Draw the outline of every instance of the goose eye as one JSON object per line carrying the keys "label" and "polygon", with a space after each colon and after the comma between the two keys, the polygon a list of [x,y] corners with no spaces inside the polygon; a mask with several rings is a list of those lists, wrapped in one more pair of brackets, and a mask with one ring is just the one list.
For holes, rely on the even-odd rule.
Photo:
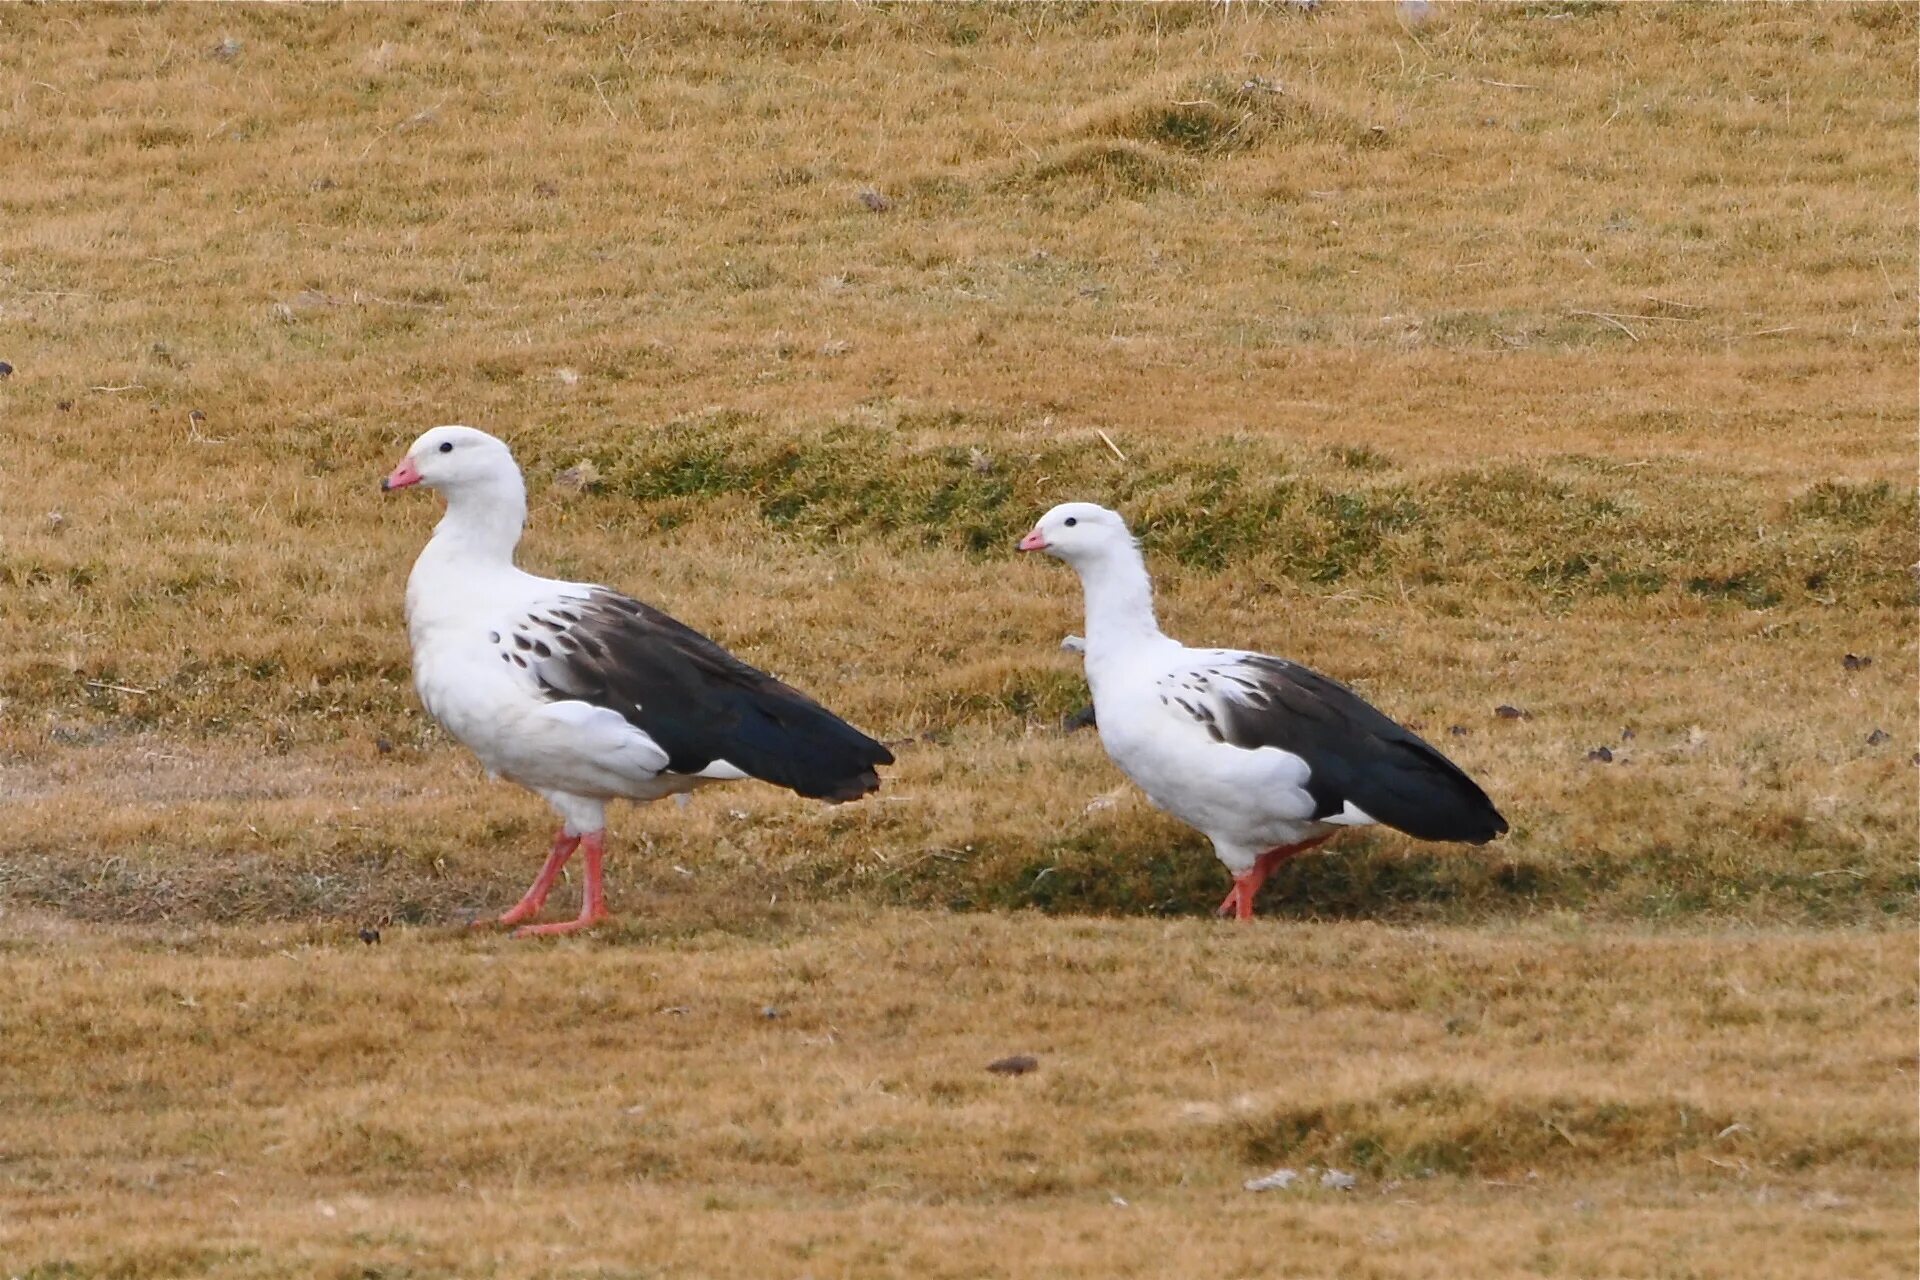
{"label": "goose eye", "polygon": [[1076,526],[1078,522],[1076,517],[1068,517],[1064,522],[1065,526],[1070,528]]}
{"label": "goose eye", "polygon": [[441,453],[449,453],[453,450],[454,446],[452,442],[443,442],[439,447],[438,451]]}

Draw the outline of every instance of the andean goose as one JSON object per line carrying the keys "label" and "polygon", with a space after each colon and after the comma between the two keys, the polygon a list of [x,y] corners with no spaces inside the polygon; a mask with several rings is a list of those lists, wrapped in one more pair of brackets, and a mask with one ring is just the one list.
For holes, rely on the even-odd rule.
{"label": "andean goose", "polygon": [[1238,650],[1189,648],[1162,633],[1155,619],[1150,578],[1138,546],[1119,514],[1088,502],[1055,506],[1018,544],[1021,551],[1042,551],[1065,561],[1080,574],[1085,597],[1085,665],[1102,742],[1113,761],[1158,806],[1207,835],[1235,881],[1219,912],[1250,920],[1256,894],[1275,867],[1348,827],[1384,823],[1421,839],[1486,843],[1508,827],[1482,789],[1436,749],[1330,678],[1280,658]]}
{"label": "andean goose", "polygon": [[544,867],[521,901],[497,919],[502,925],[521,925],[536,915],[575,847],[585,850],[586,874],[581,913],[575,921],[522,927],[516,935],[577,932],[606,918],[602,870],[606,802],[617,797],[643,802],[720,781],[756,778],[834,803],[856,799],[879,788],[876,766],[893,762],[888,750],[789,686],[748,665],[657,609],[600,586],[539,578],[515,567],[514,554],[528,512],[521,473],[505,444],[480,430],[452,424],[423,433],[381,485],[386,492],[420,484],[443,493],[447,509],[410,574],[405,598],[415,685],[429,713],[490,769],[543,795],[563,820]]}

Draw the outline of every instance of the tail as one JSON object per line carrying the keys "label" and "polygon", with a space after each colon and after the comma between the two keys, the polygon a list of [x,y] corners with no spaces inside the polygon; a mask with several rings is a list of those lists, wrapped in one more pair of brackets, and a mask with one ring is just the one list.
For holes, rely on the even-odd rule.
{"label": "tail", "polygon": [[889,749],[792,688],[780,686],[777,693],[771,689],[758,690],[735,729],[736,743],[729,744],[728,759],[753,777],[791,790],[802,796],[836,803],[857,800],[880,789],[879,766],[895,763]]}
{"label": "tail", "polygon": [[1367,801],[1360,801],[1372,816],[1418,839],[1482,845],[1507,832],[1510,827],[1483,789],[1466,773],[1429,744],[1408,732],[1391,765],[1384,760],[1377,762]]}

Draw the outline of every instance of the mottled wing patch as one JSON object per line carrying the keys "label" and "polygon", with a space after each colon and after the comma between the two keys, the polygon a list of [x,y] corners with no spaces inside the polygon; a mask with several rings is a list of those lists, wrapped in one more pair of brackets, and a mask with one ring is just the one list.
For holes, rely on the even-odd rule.
{"label": "mottled wing patch", "polygon": [[581,652],[592,653],[598,642],[572,631],[582,615],[570,609],[550,608],[530,612],[513,620],[504,631],[490,630],[487,637],[502,661],[531,672],[543,686],[577,697],[588,692],[588,686],[570,675],[566,658]]}
{"label": "mottled wing patch", "polygon": [[1170,673],[1159,679],[1159,696],[1162,704],[1184,715],[1204,728],[1214,742],[1224,743],[1226,739],[1219,722],[1219,714],[1214,704],[1215,697],[1213,680],[1218,673],[1204,670],[1189,670]]}

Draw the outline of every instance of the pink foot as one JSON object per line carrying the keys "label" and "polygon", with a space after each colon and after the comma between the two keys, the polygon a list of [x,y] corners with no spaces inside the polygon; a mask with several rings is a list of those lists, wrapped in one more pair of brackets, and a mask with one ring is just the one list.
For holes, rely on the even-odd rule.
{"label": "pink foot", "polygon": [[611,921],[615,918],[603,910],[590,916],[583,915],[575,920],[523,926],[514,930],[511,936],[518,939],[540,936],[562,935],[586,931],[602,923]]}
{"label": "pink foot", "polygon": [[1272,872],[1289,859],[1326,841],[1331,835],[1324,835],[1293,845],[1277,846],[1262,853],[1248,871],[1236,877],[1233,888],[1217,910],[1218,915],[1232,917],[1241,921],[1250,921],[1254,917],[1253,907],[1256,896]]}
{"label": "pink foot", "polygon": [[556,835],[548,857],[540,873],[520,902],[496,919],[479,919],[472,922],[473,927],[514,926],[537,915],[542,907],[566,863],[582,841],[582,837],[568,835],[563,826]]}
{"label": "pink foot", "polygon": [[543,904],[524,901],[494,919],[478,919],[473,922],[473,928],[488,927],[495,925],[509,927],[517,925],[537,915]]}
{"label": "pink foot", "polygon": [[576,920],[523,926],[515,930],[512,936],[516,938],[570,934],[587,930],[611,918],[605,907],[603,882],[604,832],[596,831],[579,838],[586,866],[581,913]]}

